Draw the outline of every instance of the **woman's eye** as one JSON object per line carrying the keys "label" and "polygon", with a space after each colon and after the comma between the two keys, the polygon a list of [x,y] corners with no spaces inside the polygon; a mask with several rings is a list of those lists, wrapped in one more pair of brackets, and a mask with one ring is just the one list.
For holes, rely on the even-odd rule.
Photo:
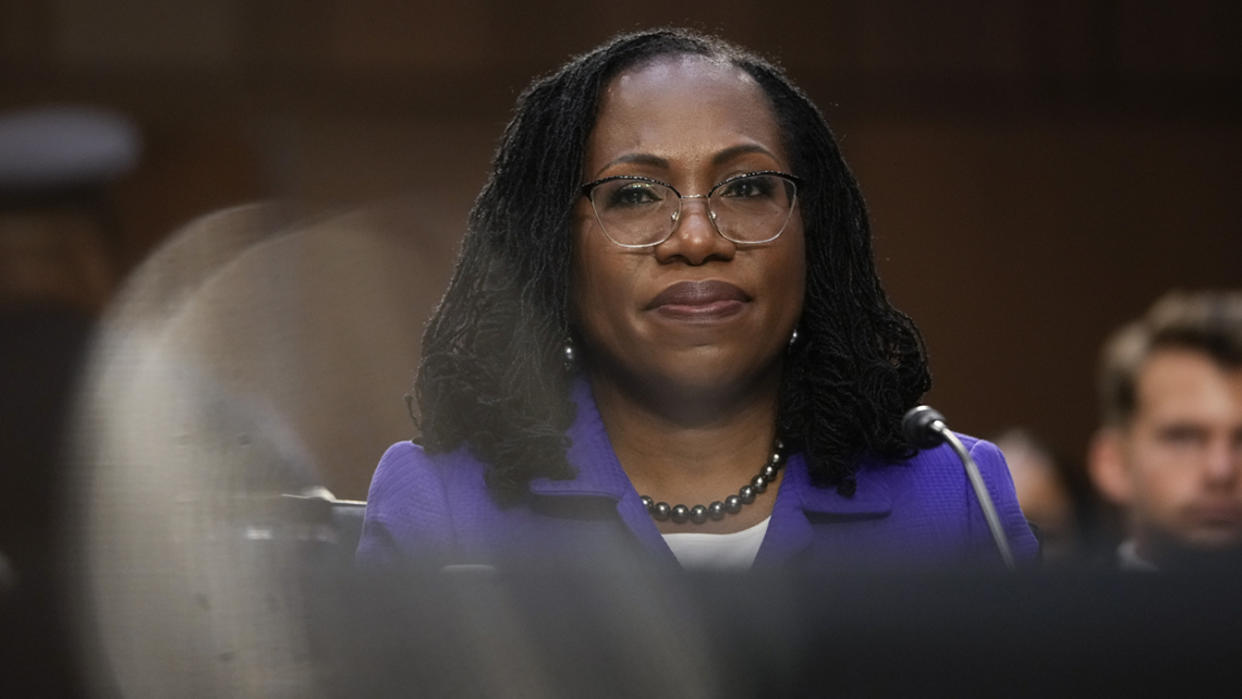
{"label": "woman's eye", "polygon": [[648,183],[628,183],[614,189],[607,198],[607,204],[608,208],[619,207],[635,207],[658,203],[662,199],[656,186]]}
{"label": "woman's eye", "polygon": [[773,186],[768,177],[746,177],[731,182],[722,187],[721,196],[733,198],[745,198],[768,197],[772,196]]}

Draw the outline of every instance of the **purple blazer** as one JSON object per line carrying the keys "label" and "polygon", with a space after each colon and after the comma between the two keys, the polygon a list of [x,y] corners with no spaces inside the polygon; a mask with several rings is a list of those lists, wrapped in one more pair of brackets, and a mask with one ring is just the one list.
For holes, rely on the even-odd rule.
{"label": "purple blazer", "polygon": [[[586,381],[572,389],[578,412],[569,433],[568,460],[578,471],[571,480],[535,479],[530,486],[531,496],[516,506],[498,507],[489,496],[484,481],[485,466],[464,448],[432,456],[411,442],[396,443],[383,455],[371,483],[357,559],[362,566],[476,564],[496,565],[510,558],[528,561],[537,556],[581,566],[626,555],[675,566],[676,562],[616,458]],[[1002,565],[963,467],[948,446],[941,446],[897,463],[866,459],[857,472],[857,491],[850,497],[812,485],[802,454],[789,456],[768,529],[754,567],[929,566]],[[989,442],[961,437],[978,464],[1018,561],[1031,562],[1037,555],[1037,543],[1017,503],[1012,481],[1000,451]]]}

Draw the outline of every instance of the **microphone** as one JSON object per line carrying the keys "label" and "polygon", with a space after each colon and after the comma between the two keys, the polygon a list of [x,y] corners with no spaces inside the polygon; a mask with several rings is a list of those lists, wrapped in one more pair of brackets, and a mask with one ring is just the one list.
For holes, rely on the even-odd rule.
{"label": "microphone", "polygon": [[944,417],[939,412],[927,405],[919,405],[907,412],[902,421],[902,433],[912,445],[920,449],[932,448],[946,441],[956,454],[964,467],[988,525],[994,543],[1008,569],[1013,570],[1015,566],[1009,543],[977,465],[957,436],[948,427]]}
{"label": "microphone", "polygon": [[927,405],[918,405],[906,413],[902,422],[902,431],[907,440],[913,445],[921,449],[933,448],[946,440],[939,431],[947,428],[945,419],[938,411]]}

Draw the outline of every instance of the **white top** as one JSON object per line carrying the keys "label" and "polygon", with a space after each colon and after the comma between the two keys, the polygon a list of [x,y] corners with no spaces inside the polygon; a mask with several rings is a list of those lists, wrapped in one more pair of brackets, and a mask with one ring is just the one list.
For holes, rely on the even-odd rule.
{"label": "white top", "polygon": [[770,516],[751,527],[737,532],[723,534],[703,533],[668,533],[661,535],[683,568],[701,570],[746,570],[751,567],[766,533],[770,520]]}

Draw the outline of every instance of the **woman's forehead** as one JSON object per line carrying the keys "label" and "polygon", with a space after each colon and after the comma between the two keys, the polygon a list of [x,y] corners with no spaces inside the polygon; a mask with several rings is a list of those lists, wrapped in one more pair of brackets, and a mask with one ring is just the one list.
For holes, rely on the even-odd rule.
{"label": "woman's forehead", "polygon": [[781,160],[781,134],[768,98],[757,82],[742,69],[724,60],[694,55],[679,55],[658,58],[622,72],[611,81],[602,97],[598,117],[588,147],[588,170],[601,166],[627,151],[649,153],[674,160],[681,156],[703,155],[705,151],[717,151],[747,143],[759,144]]}

